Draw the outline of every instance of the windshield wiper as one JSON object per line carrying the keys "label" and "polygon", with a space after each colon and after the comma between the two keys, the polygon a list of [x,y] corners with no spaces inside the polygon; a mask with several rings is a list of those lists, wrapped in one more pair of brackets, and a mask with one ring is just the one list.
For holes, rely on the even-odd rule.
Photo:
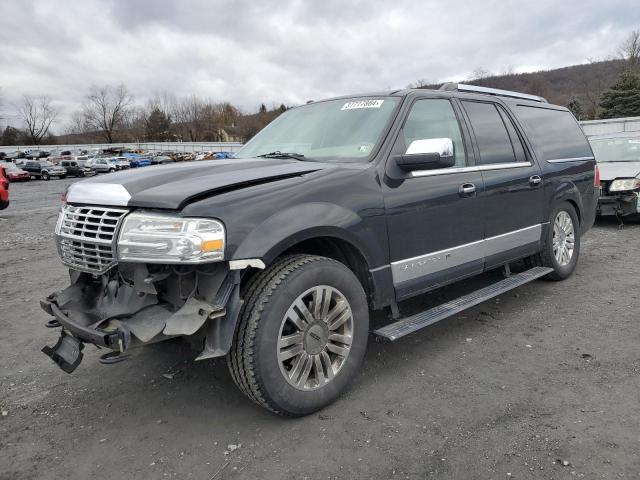
{"label": "windshield wiper", "polygon": [[293,153],[287,152],[276,151],[272,152],[259,155],[256,157],[265,158],[289,158],[301,161],[305,161],[305,157],[303,154]]}

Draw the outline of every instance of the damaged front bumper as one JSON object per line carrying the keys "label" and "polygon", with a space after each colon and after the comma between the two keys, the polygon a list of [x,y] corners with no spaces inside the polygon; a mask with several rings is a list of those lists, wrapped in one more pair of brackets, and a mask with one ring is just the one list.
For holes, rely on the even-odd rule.
{"label": "damaged front bumper", "polygon": [[640,193],[638,192],[624,191],[626,192],[602,194],[598,199],[597,214],[600,216],[622,216],[640,214]]}
{"label": "damaged front bumper", "polygon": [[240,305],[239,286],[240,271],[229,269],[227,264],[221,263],[204,267],[180,267],[164,265],[121,264],[100,276],[70,270],[71,285],[41,301],[41,306],[45,312],[54,317],[46,326],[62,328],[61,337],[53,347],[44,347],[43,352],[69,374],[77,368],[82,358],[82,349],[85,343],[111,350],[104,356],[104,363],[115,363],[114,358],[123,359],[128,351],[136,347],[177,337],[189,337],[200,349],[199,359],[210,358],[225,355],[229,351]]}

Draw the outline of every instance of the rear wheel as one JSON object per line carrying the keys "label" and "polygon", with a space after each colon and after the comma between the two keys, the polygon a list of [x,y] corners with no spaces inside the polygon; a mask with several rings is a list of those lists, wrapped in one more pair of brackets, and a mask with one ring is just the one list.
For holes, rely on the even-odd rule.
{"label": "rear wheel", "polygon": [[580,237],[578,216],[573,205],[567,202],[563,202],[555,207],[550,215],[549,227],[543,240],[543,248],[539,253],[530,257],[526,261],[529,267],[542,266],[555,269],[546,278],[553,280],[563,280],[569,277],[574,271],[578,261],[580,250]]}
{"label": "rear wheel", "polygon": [[254,402],[280,415],[301,416],[317,411],[335,400],[349,385],[359,368],[366,349],[368,333],[368,308],[365,294],[356,276],[343,264],[328,258],[308,255],[297,255],[284,258],[252,278],[243,296],[244,301],[228,362],[230,372],[236,384]]}

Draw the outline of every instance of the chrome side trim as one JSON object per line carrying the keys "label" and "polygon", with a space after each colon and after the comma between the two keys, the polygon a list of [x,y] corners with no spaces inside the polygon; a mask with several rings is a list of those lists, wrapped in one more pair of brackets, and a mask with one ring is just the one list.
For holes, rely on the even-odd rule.
{"label": "chrome side trim", "polygon": [[67,192],[67,203],[79,203],[95,205],[114,206],[127,206],[131,196],[124,186],[119,184],[84,182],[79,182],[70,185]]}
{"label": "chrome side trim", "polygon": [[512,163],[495,164],[479,165],[463,167],[455,167],[438,169],[428,170],[418,170],[411,173],[411,177],[433,176],[438,175],[450,174],[470,172],[499,170],[506,169],[529,167],[533,164],[529,162],[510,162]]}
{"label": "chrome side trim", "polygon": [[589,157],[576,157],[570,158],[552,159],[546,161],[549,163],[565,163],[583,161],[593,160],[596,159],[592,156],[587,156]]}
{"label": "chrome side trim", "polygon": [[485,240],[484,252],[484,256],[487,257],[515,248],[533,243],[541,239],[542,229],[542,224],[539,224],[528,227],[489,238]]}
{"label": "chrome side trim", "polygon": [[447,249],[397,261],[391,263],[393,282],[396,285],[400,283],[418,278],[484,258],[541,240],[542,224],[538,224],[482,240],[472,242]]}

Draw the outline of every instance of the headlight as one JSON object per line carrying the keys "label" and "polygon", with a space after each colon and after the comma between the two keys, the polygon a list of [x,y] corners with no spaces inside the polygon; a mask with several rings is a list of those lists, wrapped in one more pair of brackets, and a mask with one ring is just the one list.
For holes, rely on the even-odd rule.
{"label": "headlight", "polygon": [[623,179],[617,179],[612,182],[609,188],[609,192],[620,191],[634,190],[640,187],[640,178],[627,178]]}
{"label": "headlight", "polygon": [[215,220],[195,218],[184,218],[177,216],[169,216],[151,213],[132,213],[125,218],[118,240],[118,258],[122,261],[130,261],[156,263],[200,263],[223,260],[224,256],[225,232],[223,224]]}

